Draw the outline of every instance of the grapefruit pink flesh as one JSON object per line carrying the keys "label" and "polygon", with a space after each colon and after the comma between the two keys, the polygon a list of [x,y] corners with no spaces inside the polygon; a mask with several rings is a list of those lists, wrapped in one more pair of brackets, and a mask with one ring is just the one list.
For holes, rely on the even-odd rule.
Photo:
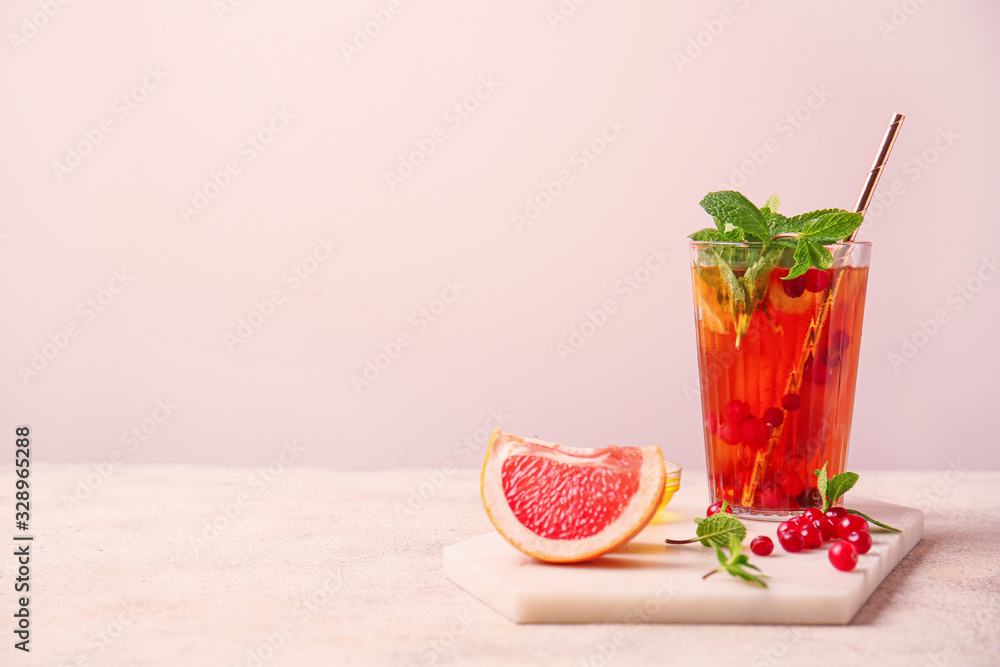
{"label": "grapefruit pink flesh", "polygon": [[618,517],[638,489],[642,455],[638,450],[615,448],[604,457],[610,465],[572,465],[544,456],[520,455],[512,456],[505,461],[502,468],[502,479],[505,495],[515,515],[524,526],[542,537],[558,539],[579,539],[592,536],[605,528]]}

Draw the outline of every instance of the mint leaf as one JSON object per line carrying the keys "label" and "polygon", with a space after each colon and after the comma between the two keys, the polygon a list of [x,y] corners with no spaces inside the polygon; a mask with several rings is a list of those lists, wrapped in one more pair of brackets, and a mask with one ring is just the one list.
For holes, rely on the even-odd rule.
{"label": "mint leaf", "polygon": [[742,311],[746,303],[746,295],[741,283],[727,263],[716,253],[718,264],[725,288],[726,294],[730,300],[730,309],[734,315]]}
{"label": "mint leaf", "polygon": [[703,242],[729,242],[734,243],[742,241],[742,230],[734,227],[726,233],[715,228],[705,228],[689,235],[692,240]]}
{"label": "mint leaf", "polygon": [[[728,558],[724,551],[721,547],[715,547],[717,558],[722,566],[725,566],[728,562]],[[702,578],[706,578],[711,574],[719,570],[718,569],[707,575]]]}
{"label": "mint leaf", "polygon": [[704,242],[723,242],[727,240],[725,234],[721,231],[715,228],[705,228],[689,235],[689,238],[695,241]]}
{"label": "mint leaf", "polygon": [[757,302],[763,295],[766,289],[767,281],[770,271],[773,267],[774,262],[778,257],[781,251],[780,247],[773,247],[762,253],[758,259],[745,273],[740,279],[743,286],[747,304],[751,308],[755,307]]}
{"label": "mint leaf", "polygon": [[794,233],[799,231],[799,225],[790,223],[788,218],[775,212],[771,215],[769,223],[769,232],[772,237],[776,236],[780,234]]}
{"label": "mint leaf", "polygon": [[780,200],[776,194],[772,194],[767,200],[764,205],[760,210],[765,222],[770,230],[771,222],[774,216],[778,215],[777,212],[780,205]]}
{"label": "mint leaf", "polygon": [[843,239],[851,234],[863,221],[863,214],[850,212],[840,209],[824,209],[798,215],[788,219],[787,226],[791,228],[786,231],[800,233],[822,244],[834,243]]}
{"label": "mint leaf", "polygon": [[833,262],[833,256],[825,247],[804,236],[799,235],[793,256],[796,261],[789,274],[782,279],[789,280],[795,278],[805,273],[811,268],[817,268],[823,271],[831,267]]}
{"label": "mint leaf", "polygon": [[[728,546],[731,554],[731,561],[739,558],[742,551],[742,538],[738,539],[735,535],[730,535]],[[747,559],[744,555],[743,559]]]}
{"label": "mint leaf", "polygon": [[827,469],[830,463],[827,461],[821,470],[815,470],[814,473],[818,479],[818,487],[823,503],[822,507],[824,512],[830,509],[833,503],[840,498],[856,484],[859,478],[859,474],[852,472],[845,472],[836,475],[829,479]]}
{"label": "mint leaf", "polygon": [[732,227],[729,231],[724,233],[727,241],[732,242],[743,242],[743,230],[738,227]]}
{"label": "mint leaf", "polygon": [[830,209],[822,209],[794,216],[788,219],[787,223],[791,232],[801,233],[805,229],[806,225],[815,220],[821,220],[830,214],[840,212],[841,209],[832,208]]}
{"label": "mint leaf", "polygon": [[829,509],[829,503],[827,494],[829,481],[827,470],[829,463],[827,461],[821,469],[813,470],[818,479],[818,489],[822,500],[822,504],[824,512]]}
{"label": "mint leaf", "polygon": [[705,546],[725,547],[729,545],[732,539],[742,542],[746,535],[746,528],[739,520],[732,515],[721,511],[699,522],[696,532],[701,543]]}
{"label": "mint leaf", "polygon": [[[855,485],[859,478],[858,473],[849,472],[845,472],[834,476],[828,484],[827,493],[829,506],[841,497]],[[830,508],[825,506],[824,511]]]}
{"label": "mint leaf", "polygon": [[780,205],[780,199],[776,194],[772,194],[765,203],[765,206],[773,213],[777,213],[778,209]]}
{"label": "mint leaf", "polygon": [[[763,580],[766,575],[755,575],[745,571],[737,564],[730,565],[725,568],[728,573],[749,582],[755,583],[767,589],[767,585]],[[750,567],[758,571],[759,569],[751,565],[747,564],[746,567]]]}
{"label": "mint leaf", "polygon": [[830,210],[809,218],[802,226],[801,233],[805,236],[818,243],[823,244],[835,243],[847,237],[860,226],[863,220],[863,214],[837,210]]}
{"label": "mint leaf", "polygon": [[764,225],[769,231],[770,227],[770,222],[773,212],[766,206],[759,208],[763,221]]}
{"label": "mint leaf", "polygon": [[763,242],[769,239],[768,228],[761,211],[755,206],[743,195],[734,191],[711,192],[703,198],[700,204],[704,210],[713,216],[720,231],[727,232],[727,225],[731,225],[742,230],[745,238],[750,241]]}
{"label": "mint leaf", "polygon": [[746,535],[746,528],[740,521],[731,514],[722,511],[707,518],[695,518],[694,522],[699,526],[696,530],[697,537],[684,540],[673,540],[668,538],[664,541],[669,544],[689,544],[699,540],[705,547],[727,547],[733,538],[740,542]]}
{"label": "mint leaf", "polygon": [[808,241],[806,238],[799,236],[796,241],[795,249],[793,255],[795,262],[792,268],[787,275],[782,278],[784,280],[790,280],[796,278],[805,273],[812,267],[812,262],[808,247]]}
{"label": "mint leaf", "polygon": [[833,263],[833,257],[831,252],[822,245],[810,239],[806,239],[810,256],[813,262],[814,267],[821,270],[829,269]]}

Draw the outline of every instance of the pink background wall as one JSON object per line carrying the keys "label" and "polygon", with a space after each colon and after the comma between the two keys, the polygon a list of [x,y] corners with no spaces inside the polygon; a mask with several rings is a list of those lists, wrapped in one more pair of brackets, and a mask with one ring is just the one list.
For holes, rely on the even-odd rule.
{"label": "pink background wall", "polygon": [[[699,469],[703,463],[686,234],[710,222],[697,203],[707,191],[735,185],[757,201],[778,192],[786,212],[852,205],[885,124],[895,110],[908,116],[862,237],[875,243],[851,457],[853,468],[1000,467],[996,414],[1000,288],[996,207],[1000,7],[994,2],[605,2],[264,2],[69,2],[8,0],[0,11],[0,202],[0,308],[5,315],[0,381],[1,434],[24,422],[34,427],[36,459],[66,461],[187,462],[255,464],[273,459],[294,438],[299,463],[361,468],[478,466],[488,425],[578,445],[657,444],[683,465]],[[608,298],[615,310],[577,352],[561,359],[557,349]],[[344,50],[374,14],[387,24],[361,48]],[[360,392],[351,383],[370,360],[385,365]],[[637,290],[620,283],[628,274],[646,280]],[[412,171],[399,164],[421,146]]]}

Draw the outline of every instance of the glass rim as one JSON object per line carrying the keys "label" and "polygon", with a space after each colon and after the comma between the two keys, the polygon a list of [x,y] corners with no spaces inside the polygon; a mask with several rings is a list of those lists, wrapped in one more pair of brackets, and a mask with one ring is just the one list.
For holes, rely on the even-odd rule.
{"label": "glass rim", "polygon": [[[693,246],[698,245],[709,246],[732,247],[763,247],[763,242],[753,242],[741,241],[737,242],[721,241],[698,241],[693,239],[689,239],[689,244]],[[873,242],[867,241],[839,241],[822,245],[825,247],[837,246],[840,247],[871,246]]]}

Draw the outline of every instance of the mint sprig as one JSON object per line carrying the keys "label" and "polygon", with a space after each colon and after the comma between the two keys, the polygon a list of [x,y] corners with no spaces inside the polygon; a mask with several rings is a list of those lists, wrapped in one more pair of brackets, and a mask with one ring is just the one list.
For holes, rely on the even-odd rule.
{"label": "mint sprig", "polygon": [[788,218],[776,212],[781,201],[773,194],[761,208],[757,208],[741,193],[734,191],[719,191],[707,194],[700,203],[703,209],[713,217],[717,227],[704,229],[689,236],[696,241],[717,241],[762,243],[765,251],[772,245],[783,247],[794,245],[795,264],[785,280],[797,277],[813,267],[823,270],[830,268],[833,256],[823,246],[847,238],[863,222],[863,214],[837,209],[823,209]]}
{"label": "mint sprig", "polygon": [[816,470],[814,472],[818,479],[818,488],[823,504],[822,508],[824,512],[830,509],[832,503],[841,497],[855,485],[859,478],[858,473],[848,472],[841,473],[830,479],[827,470],[830,462],[826,462],[822,469]]}
{"label": "mint sprig", "polygon": [[[697,537],[684,540],[665,539],[665,543],[677,545],[699,542],[704,546],[715,548],[717,557],[720,563],[719,567],[703,576],[704,579],[720,571],[726,571],[731,575],[767,587],[763,579],[766,575],[749,573],[745,568],[749,568],[759,573],[760,569],[749,563],[749,557],[742,554],[742,542],[748,532],[741,521],[726,511],[728,503],[724,501],[719,512],[706,518],[695,518],[694,520],[698,527],[696,531]],[[726,555],[727,548],[730,553]]]}
{"label": "mint sprig", "polygon": [[[703,579],[723,570],[731,575],[767,588],[767,584],[763,579],[767,577],[754,565],[750,563],[748,556],[742,554],[742,543],[733,536],[728,545],[730,553],[727,557],[723,548],[716,546],[716,554],[721,566],[704,575]],[[744,568],[749,568],[761,574],[753,574]]]}
{"label": "mint sprig", "polygon": [[[852,472],[846,472],[838,474],[830,478],[827,471],[829,464],[828,460],[822,468],[814,471],[817,478],[817,487],[823,503],[822,509],[825,512],[831,508],[833,503],[853,488],[859,479],[859,474]],[[896,528],[880,522],[856,510],[846,509],[848,513],[857,515],[869,522],[890,531],[901,532]]]}
{"label": "mint sprig", "polygon": [[697,537],[684,540],[677,540],[665,539],[666,543],[678,545],[698,542],[707,547],[727,547],[733,537],[741,542],[746,536],[746,528],[739,519],[726,512],[725,507],[718,513],[706,518],[695,518],[694,522],[698,525],[696,532]]}

